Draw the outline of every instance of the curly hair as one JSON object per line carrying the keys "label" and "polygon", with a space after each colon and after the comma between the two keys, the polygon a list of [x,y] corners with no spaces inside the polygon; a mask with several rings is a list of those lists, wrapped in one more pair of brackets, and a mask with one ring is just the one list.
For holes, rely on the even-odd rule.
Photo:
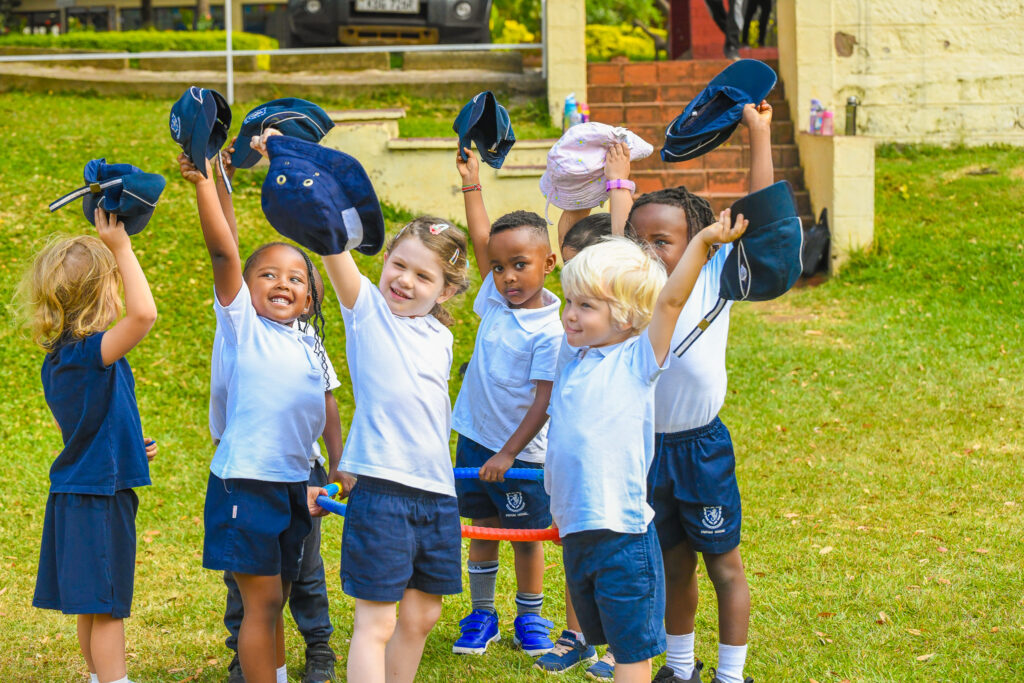
{"label": "curly hair", "polygon": [[687,222],[687,236],[690,240],[702,229],[714,223],[716,219],[710,205],[707,200],[692,193],[682,186],[678,186],[644,194],[636,199],[629,214],[629,220],[631,224],[634,215],[639,208],[651,204],[659,204],[677,207],[683,211]]}

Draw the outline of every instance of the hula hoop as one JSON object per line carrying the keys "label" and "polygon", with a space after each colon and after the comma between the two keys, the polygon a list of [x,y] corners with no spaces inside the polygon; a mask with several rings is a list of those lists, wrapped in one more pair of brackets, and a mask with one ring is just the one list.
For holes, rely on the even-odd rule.
{"label": "hula hoop", "polygon": [[[508,529],[462,525],[461,530],[461,536],[465,538],[485,540],[526,542],[531,541],[555,541],[559,539],[558,529],[553,527],[545,529]],[[329,497],[321,495],[317,497],[317,503],[324,509],[330,512],[344,517],[348,508],[346,504],[336,501]],[[330,484],[325,487],[331,496],[335,495],[339,492],[340,488],[337,484]],[[529,473],[535,470],[524,470]]]}
{"label": "hula hoop", "polygon": [[[506,471],[504,475],[505,479],[538,480],[543,480],[543,469],[512,468]],[[479,468],[467,468],[453,468],[454,476],[457,479],[479,479]]]}

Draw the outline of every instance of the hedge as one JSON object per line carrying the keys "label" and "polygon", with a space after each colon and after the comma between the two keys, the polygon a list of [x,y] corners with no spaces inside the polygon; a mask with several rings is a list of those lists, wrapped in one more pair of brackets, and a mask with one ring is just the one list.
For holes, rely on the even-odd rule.
{"label": "hedge", "polygon": [[[653,60],[655,56],[654,41],[638,28],[624,24],[620,26],[604,25],[586,25],[586,48],[588,61],[607,61],[613,57],[624,56],[634,61]],[[662,37],[667,34],[664,30],[652,29],[652,32]]]}
{"label": "hedge", "polygon": [[[107,32],[82,31],[58,35],[29,35],[13,33],[0,37],[0,46],[15,46],[94,50],[106,50],[115,52],[188,51],[223,50],[225,46],[226,31],[141,31]],[[278,41],[268,36],[241,32],[233,32],[233,48],[238,50],[261,49],[277,49]]]}

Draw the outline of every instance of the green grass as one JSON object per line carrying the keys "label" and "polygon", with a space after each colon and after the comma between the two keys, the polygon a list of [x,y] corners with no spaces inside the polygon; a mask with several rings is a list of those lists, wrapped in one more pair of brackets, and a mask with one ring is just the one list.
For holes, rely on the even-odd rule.
{"label": "green grass", "polygon": [[[945,150],[884,148],[877,159],[876,249],[855,258],[840,278],[766,304],[738,304],[734,309],[729,350],[730,389],[723,414],[736,443],[745,517],[743,551],[753,598],[748,673],[760,681],[902,681],[1017,680],[1024,639],[1022,523],[1023,306],[1024,244],[1019,228],[1024,202],[1024,163],[1014,149]],[[0,288],[5,303],[36,249],[51,233],[79,233],[87,227],[76,204],[50,216],[45,205],[77,184],[85,161],[100,156],[163,173],[169,181],[155,218],[135,242],[160,309],[160,320],[132,357],[145,433],[160,440],[161,452],[152,469],[154,486],[140,491],[139,548],[133,617],[127,621],[130,676],[139,681],[221,681],[228,659],[221,620],[225,589],[216,573],[201,569],[203,494],[211,451],[206,418],[212,321],[210,271],[199,233],[190,186],[178,179],[165,119],[170,102],[11,94],[0,99],[5,138],[0,171]],[[0,327],[0,434],[4,465],[0,473],[0,614],[3,618],[1,680],[81,681],[85,667],[77,650],[72,618],[30,607],[50,462],[61,446],[38,384],[41,359],[8,307]],[[419,681],[547,681],[503,641],[484,658],[454,657],[448,652],[469,602],[467,594],[446,600],[443,618],[427,643]],[[324,553],[336,632],[332,644],[345,660],[353,604],[340,590],[338,574],[341,519],[324,521]],[[243,253],[276,236],[259,213],[259,173],[239,172],[237,199]],[[716,655],[714,592],[701,576],[702,603],[697,622],[697,655],[713,666]],[[455,368],[469,358],[475,326],[468,294],[455,302]],[[333,296],[327,301],[328,348],[342,377],[346,377],[342,325]],[[560,615],[562,580],[558,551],[548,547],[547,616]],[[505,548],[499,589],[501,614],[514,614],[510,556]],[[294,681],[302,666],[302,643],[291,628],[287,648]],[[352,414],[348,382],[337,392],[345,425]],[[371,279],[379,273],[379,258],[359,259]],[[984,166],[996,175],[969,175]],[[403,216],[391,211],[390,227]]]}

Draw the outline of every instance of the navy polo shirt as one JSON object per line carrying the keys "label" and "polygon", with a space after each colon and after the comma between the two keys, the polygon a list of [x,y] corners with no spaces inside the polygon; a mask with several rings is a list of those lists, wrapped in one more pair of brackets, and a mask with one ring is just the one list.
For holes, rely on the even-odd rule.
{"label": "navy polo shirt", "polygon": [[102,332],[63,344],[46,356],[41,373],[45,399],[61,430],[64,447],[50,469],[50,493],[113,495],[116,491],[150,484],[149,469],[134,388],[134,378],[128,361],[123,357],[108,367],[103,364],[101,349]]}

